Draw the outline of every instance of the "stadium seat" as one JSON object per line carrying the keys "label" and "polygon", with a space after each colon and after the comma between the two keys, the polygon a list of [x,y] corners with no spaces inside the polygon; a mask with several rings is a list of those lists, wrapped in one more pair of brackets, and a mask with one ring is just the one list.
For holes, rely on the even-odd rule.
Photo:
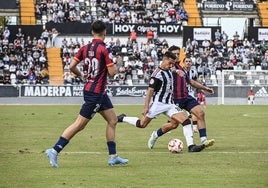
{"label": "stadium seat", "polygon": [[242,81],[239,79],[237,80],[236,81],[236,85],[242,85]]}
{"label": "stadium seat", "polygon": [[228,80],[229,78],[230,84],[235,84],[235,78],[233,74],[230,74]]}
{"label": "stadium seat", "polygon": [[210,78],[211,80],[211,84],[213,85],[217,85],[217,82],[216,75],[212,74]]}
{"label": "stadium seat", "polygon": [[256,70],[259,71],[263,70],[262,69],[260,65],[258,65],[257,67],[256,65]]}
{"label": "stadium seat", "polygon": [[256,85],[260,85],[260,80],[254,80],[254,84]]}

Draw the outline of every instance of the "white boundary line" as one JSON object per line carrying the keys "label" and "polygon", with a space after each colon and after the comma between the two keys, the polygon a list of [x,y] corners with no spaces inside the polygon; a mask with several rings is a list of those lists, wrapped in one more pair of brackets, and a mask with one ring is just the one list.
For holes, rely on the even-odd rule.
{"label": "white boundary line", "polygon": [[262,118],[267,117],[268,113],[268,112],[263,112],[259,113],[247,113],[242,115],[245,117],[249,117],[258,118]]}
{"label": "white boundary line", "polygon": [[[254,152],[255,151],[251,152],[223,152],[225,151],[221,152],[213,152],[213,151],[208,152],[202,151],[204,152],[199,152],[197,153],[204,154],[202,153],[211,154],[268,154],[268,151],[260,152],[256,152],[258,151]],[[149,152],[136,152],[132,151],[134,152],[121,152],[119,153],[130,154],[134,153],[141,154],[166,154],[170,152],[166,151],[168,152],[157,152],[153,151]],[[105,152],[62,152],[62,154],[102,154]],[[188,153],[187,150],[186,152]],[[185,151],[184,152],[185,154]]]}
{"label": "white boundary line", "polygon": [[[257,151],[244,152],[234,151],[232,152],[231,150],[230,152],[226,151],[221,151],[223,152],[217,151],[210,151],[208,152],[204,151],[202,152],[198,152],[198,154],[268,154],[268,151],[259,152]],[[87,154],[94,155],[107,154],[107,152],[96,152],[78,151],[74,151],[72,152],[63,152],[59,153],[62,155],[67,154]],[[154,155],[155,154],[165,154],[169,153],[168,151],[166,152],[149,151],[147,152],[138,152],[132,151],[134,152],[118,152],[121,154],[146,154],[146,155],[150,154]],[[9,152],[5,151],[0,151],[0,154],[33,154],[44,153],[42,152],[27,151]],[[185,151],[181,153],[187,153],[189,152]]]}

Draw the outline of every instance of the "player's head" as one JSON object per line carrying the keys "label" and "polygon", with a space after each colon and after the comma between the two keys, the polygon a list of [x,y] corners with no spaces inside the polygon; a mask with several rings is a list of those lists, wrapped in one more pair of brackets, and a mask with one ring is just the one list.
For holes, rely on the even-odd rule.
{"label": "player's head", "polygon": [[176,55],[176,61],[179,62],[180,54],[180,47],[174,45],[170,47],[169,48],[168,50],[174,54]]}
{"label": "player's head", "polygon": [[165,70],[167,70],[173,67],[175,63],[176,57],[177,56],[170,51],[166,51],[164,55],[163,54],[163,59],[161,64],[160,67]]}
{"label": "player's head", "polygon": [[186,70],[190,70],[190,69],[192,65],[192,61],[190,57],[188,56],[186,56],[183,60],[183,66]]}
{"label": "player's head", "polygon": [[105,36],[106,34],[106,27],[105,23],[99,20],[95,21],[94,21],[92,25],[92,34],[94,35],[103,36],[101,35]]}

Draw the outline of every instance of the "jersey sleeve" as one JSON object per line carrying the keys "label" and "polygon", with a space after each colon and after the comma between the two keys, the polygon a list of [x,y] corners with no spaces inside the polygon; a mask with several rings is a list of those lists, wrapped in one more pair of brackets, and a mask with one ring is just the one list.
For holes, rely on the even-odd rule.
{"label": "jersey sleeve", "polygon": [[162,81],[161,80],[155,77],[152,77],[150,78],[149,87],[153,88],[156,92],[159,91],[160,87],[161,89]]}
{"label": "jersey sleeve", "polygon": [[104,53],[105,60],[107,68],[108,67],[110,67],[114,65],[113,58],[113,56],[110,50],[111,49],[106,48],[103,53]]}
{"label": "jersey sleeve", "polygon": [[83,47],[79,49],[77,53],[75,54],[74,59],[77,63],[78,62],[82,61],[85,57],[84,56],[84,52],[87,46],[83,46]]}

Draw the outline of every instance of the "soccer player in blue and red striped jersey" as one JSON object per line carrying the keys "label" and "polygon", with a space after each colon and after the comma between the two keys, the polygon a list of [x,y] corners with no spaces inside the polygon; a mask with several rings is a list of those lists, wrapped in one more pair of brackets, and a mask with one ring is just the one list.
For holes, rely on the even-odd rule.
{"label": "soccer player in blue and red striped jersey", "polygon": [[[129,161],[118,156],[116,150],[115,135],[115,131],[117,123],[117,117],[111,101],[105,91],[107,84],[108,74],[114,76],[117,72],[116,66],[112,60],[113,57],[110,51],[106,47],[104,41],[106,34],[106,25],[101,21],[95,21],[92,25],[92,32],[93,38],[92,42],[80,48],[70,64],[70,69],[73,73],[81,78],[85,83],[83,92],[84,96],[84,103],[76,120],[70,126],[66,128],[53,148],[47,149],[46,153],[52,166],[56,168],[58,167],[57,156],[69,142],[79,131],[83,130],[88,123],[94,116],[96,113],[100,113],[107,122],[106,131],[106,137],[109,154],[108,163],[110,166],[129,163],[127,162]],[[82,61],[84,61],[84,71],[81,73],[77,66]]]}
{"label": "soccer player in blue and red striped jersey", "polygon": [[[188,72],[187,68],[191,67],[192,63],[191,58],[186,56],[181,64],[176,64],[176,70],[174,73],[174,90],[173,94],[174,98],[174,103],[177,105],[181,108],[186,110],[196,116],[200,139],[202,144],[203,144],[207,147],[209,147],[213,145],[215,141],[214,139],[208,139],[207,136],[206,128],[205,113],[204,111],[198,102],[194,97],[189,94],[187,86],[188,84],[195,88],[204,90],[205,91],[211,94],[215,94],[213,89],[203,85],[198,82],[190,78]],[[180,52],[180,48],[176,46],[171,46],[169,50],[176,54]]]}

